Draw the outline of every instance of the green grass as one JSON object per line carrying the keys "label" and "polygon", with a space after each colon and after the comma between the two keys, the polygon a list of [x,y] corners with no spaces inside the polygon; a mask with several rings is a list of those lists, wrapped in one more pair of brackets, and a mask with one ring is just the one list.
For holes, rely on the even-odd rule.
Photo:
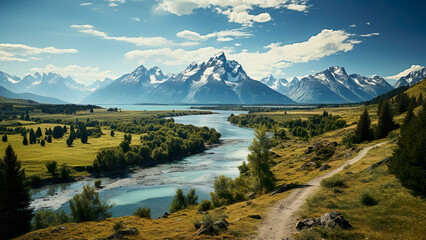
{"label": "green grass", "polygon": [[386,144],[379,148],[375,148],[370,151],[364,159],[344,170],[347,186],[342,193],[336,193],[333,189],[323,188],[317,193],[306,201],[300,215],[301,218],[312,217],[317,217],[327,212],[334,211],[340,211],[355,229],[342,231],[340,239],[358,239],[362,238],[375,239],[423,239],[426,226],[426,202],[422,198],[412,196],[409,191],[401,186],[400,182],[393,175],[389,173],[386,165],[383,165],[370,171],[366,170],[367,167],[391,154],[395,144]]}

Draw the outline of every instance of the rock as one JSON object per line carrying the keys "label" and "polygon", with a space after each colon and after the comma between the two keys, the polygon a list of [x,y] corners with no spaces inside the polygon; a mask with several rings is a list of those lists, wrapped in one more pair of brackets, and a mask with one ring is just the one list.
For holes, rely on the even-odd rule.
{"label": "rock", "polygon": [[335,211],[334,212],[330,212],[323,215],[319,218],[310,218],[298,221],[296,224],[296,228],[297,230],[301,230],[305,228],[309,228],[321,226],[330,228],[334,228],[338,226],[344,229],[352,228],[352,227],[347,220],[346,221],[342,215],[339,212]]}
{"label": "rock", "polygon": [[351,153],[349,152],[345,154],[345,157],[348,158],[351,156]]}
{"label": "rock", "polygon": [[57,228],[60,230],[66,230],[68,229],[64,226],[61,226]]}
{"label": "rock", "polygon": [[247,206],[250,206],[252,203],[252,201],[248,201],[246,202]]}
{"label": "rock", "polygon": [[383,164],[384,163],[388,162],[390,159],[390,157],[388,157],[378,162],[373,164],[367,168],[367,170],[371,170]]}
{"label": "rock", "polygon": [[333,212],[327,213],[321,216],[320,220],[322,226],[334,228],[334,227],[339,226],[344,229],[352,228],[352,227],[347,220],[344,219],[340,212],[334,211]]}
{"label": "rock", "polygon": [[272,196],[278,193],[281,193],[287,191],[295,186],[293,185],[295,184],[291,183],[289,184],[284,184],[276,189],[276,190],[270,193],[270,196]]}
{"label": "rock", "polygon": [[325,164],[321,166],[319,170],[319,171],[323,171],[328,169],[332,167],[331,166],[327,164]]}
{"label": "rock", "polygon": [[241,218],[238,218],[233,222],[237,222],[243,220]]}
{"label": "rock", "polygon": [[50,233],[56,233],[60,231],[60,230],[56,228],[52,230],[51,229]]}
{"label": "rock", "polygon": [[260,215],[249,215],[248,217],[255,219],[262,219]]}
{"label": "rock", "polygon": [[338,146],[338,143],[336,142],[331,142],[326,145],[327,146],[334,147]]}
{"label": "rock", "polygon": [[181,221],[183,219],[179,218],[178,217],[177,221]]}
{"label": "rock", "polygon": [[162,217],[163,218],[168,218],[168,217],[170,214],[166,212],[165,212]]}
{"label": "rock", "polygon": [[308,154],[312,152],[313,151],[313,147],[308,147],[304,152],[304,154]]}
{"label": "rock", "polygon": [[255,198],[256,194],[255,192],[252,192],[247,196],[252,199]]}
{"label": "rock", "polygon": [[305,170],[307,168],[314,167],[315,165],[315,163],[313,162],[307,162],[303,164],[299,169],[300,170]]}
{"label": "rock", "polygon": [[226,230],[230,224],[224,219],[221,220],[213,223],[203,223],[200,228],[200,229],[195,236],[198,236],[203,234],[210,235],[216,235],[222,230]]}

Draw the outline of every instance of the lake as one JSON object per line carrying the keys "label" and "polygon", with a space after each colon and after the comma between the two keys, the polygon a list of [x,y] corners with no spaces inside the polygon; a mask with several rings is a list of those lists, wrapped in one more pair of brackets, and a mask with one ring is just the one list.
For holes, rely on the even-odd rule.
{"label": "lake", "polygon": [[[213,190],[213,181],[219,176],[235,177],[239,175],[238,167],[248,156],[248,147],[251,143],[254,136],[252,129],[242,128],[232,125],[226,119],[231,113],[235,115],[245,113],[240,111],[215,111],[215,114],[174,117],[176,123],[191,124],[196,126],[214,128],[223,135],[221,139],[224,143],[200,154],[192,155],[174,163],[162,164],[149,168],[139,170],[123,178],[102,178],[104,188],[98,191],[102,200],[108,200],[116,205],[111,209],[114,217],[130,215],[140,206],[150,207],[153,219],[159,217],[169,210],[170,205],[177,189],[181,187],[186,195],[190,188],[195,188],[200,201],[204,199],[210,199],[209,193]],[[32,207],[39,208],[63,209],[69,213],[69,201],[75,194],[80,193],[85,184],[93,185],[94,179],[86,179],[78,182],[60,184],[56,184],[32,190],[33,196]],[[114,107],[126,110],[188,110],[190,106],[150,105],[103,105],[104,108]]]}

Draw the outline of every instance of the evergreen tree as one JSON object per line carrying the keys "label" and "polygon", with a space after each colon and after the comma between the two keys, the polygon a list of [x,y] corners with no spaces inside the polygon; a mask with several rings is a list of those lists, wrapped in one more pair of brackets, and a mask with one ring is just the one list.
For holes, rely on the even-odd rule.
{"label": "evergreen tree", "polygon": [[30,118],[28,110],[27,112],[26,110],[25,121],[30,121]]}
{"label": "evergreen tree", "polygon": [[52,129],[50,128],[49,127],[48,134],[48,135],[52,135],[53,133]]}
{"label": "evergreen tree", "polygon": [[42,139],[40,143],[43,148],[45,145],[45,141],[43,140]]}
{"label": "evergreen tree", "polygon": [[110,134],[112,138],[113,136],[114,138],[115,133],[114,130],[111,130]]}
{"label": "evergreen tree", "polygon": [[5,142],[9,141],[8,140],[7,136],[5,133],[2,137],[2,141]]}
{"label": "evergreen tree", "polygon": [[109,217],[113,214],[107,211],[114,206],[108,203],[110,202],[101,202],[98,194],[94,188],[90,188],[89,185],[83,186],[83,192],[80,194],[76,194],[69,202],[71,210],[71,216],[75,222],[96,221],[104,219]]}
{"label": "evergreen tree", "polygon": [[177,189],[176,193],[172,202],[171,205],[170,209],[169,209],[171,213],[184,209],[185,209],[186,206],[185,201],[185,197],[184,197],[182,189],[178,188],[180,189]]}
{"label": "evergreen tree", "polygon": [[69,147],[71,147],[73,142],[73,139],[71,135],[67,138],[66,143],[68,146]]}
{"label": "evergreen tree", "polygon": [[59,138],[63,137],[64,134],[63,129],[63,128],[59,126],[55,126],[52,133],[53,138]]}
{"label": "evergreen tree", "polygon": [[360,115],[360,119],[357,124],[356,133],[356,134],[359,138],[359,141],[362,142],[367,140],[368,141],[369,141],[373,139],[373,136],[371,128],[370,129],[371,124],[371,120],[367,109],[365,108],[364,112]]}
{"label": "evergreen tree", "polygon": [[29,143],[31,144],[35,144],[37,140],[35,134],[34,130],[32,128],[30,131]]}
{"label": "evergreen tree", "polygon": [[415,105],[414,101],[411,101],[408,108],[406,115],[406,117],[404,119],[403,123],[403,127],[408,126],[409,122],[411,122],[411,121],[414,117],[414,111]]}
{"label": "evergreen tree", "polygon": [[396,127],[394,120],[393,122],[393,117],[391,109],[388,100],[384,100],[382,104],[381,108],[379,112],[378,128],[378,132],[377,134],[378,138],[383,138],[387,136],[389,132],[395,129]]}
{"label": "evergreen tree", "polygon": [[48,135],[47,140],[48,143],[51,143],[52,141],[52,139],[51,135]]}
{"label": "evergreen tree", "polygon": [[398,111],[400,114],[403,113],[408,110],[408,107],[410,102],[410,98],[407,93],[401,93],[401,94],[397,96],[399,96],[398,103]]}
{"label": "evergreen tree", "polygon": [[426,147],[426,103],[423,103],[421,111],[408,122],[407,126],[401,128],[400,138],[398,140],[397,148],[395,149],[388,165],[390,172],[394,174],[400,180],[402,185],[411,190],[417,195],[426,196]]}
{"label": "evergreen tree", "polygon": [[64,133],[67,133],[67,129],[68,130],[66,126],[67,125],[64,125],[63,130]]}
{"label": "evergreen tree", "polygon": [[129,142],[130,145],[132,139],[132,135],[130,134],[124,134],[124,140]]}
{"label": "evergreen tree", "polygon": [[254,138],[252,144],[249,148],[250,153],[247,157],[250,174],[254,179],[255,184],[254,188],[256,191],[259,190],[269,191],[273,189],[275,185],[275,178],[273,174],[270,169],[270,165],[269,160],[271,153],[271,142],[268,136],[264,127],[260,127],[255,130],[255,140]]}
{"label": "evergreen tree", "polygon": [[40,127],[38,127],[35,133],[35,137],[38,138],[42,136],[42,131]]}
{"label": "evergreen tree", "polygon": [[45,164],[45,165],[48,171],[52,176],[53,177],[57,176],[56,175],[57,167],[57,162],[55,161],[50,161]]}
{"label": "evergreen tree", "polygon": [[88,137],[86,129],[85,128],[82,132],[81,130],[81,135],[80,139],[81,137],[81,142],[84,144],[88,142]]}
{"label": "evergreen tree", "polygon": [[21,168],[21,163],[18,159],[12,147],[9,145],[6,149],[5,156],[0,162],[0,226],[2,239],[8,239],[16,237],[29,231],[31,226],[32,212],[30,205],[31,199],[30,190],[26,183],[25,170]]}
{"label": "evergreen tree", "polygon": [[23,141],[23,145],[28,145],[28,141],[26,136],[24,136]]}
{"label": "evergreen tree", "polygon": [[421,92],[417,101],[417,106],[419,106],[423,104],[423,96]]}

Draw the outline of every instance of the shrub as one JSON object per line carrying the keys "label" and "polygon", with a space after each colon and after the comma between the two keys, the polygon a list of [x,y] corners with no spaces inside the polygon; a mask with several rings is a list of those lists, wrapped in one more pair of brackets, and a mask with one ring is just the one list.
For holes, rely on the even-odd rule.
{"label": "shrub", "polygon": [[176,194],[174,198],[170,208],[170,212],[174,212],[185,209],[186,208],[190,206],[198,204],[197,203],[198,197],[199,196],[195,195],[195,189],[191,189],[187,195],[185,196],[184,197],[182,189],[177,189]]}
{"label": "shrub", "polygon": [[41,229],[66,223],[70,220],[67,214],[66,214],[64,210],[62,210],[59,212],[54,211],[47,209],[39,209],[35,214],[32,222],[33,228],[34,230]]}
{"label": "shrub", "polygon": [[63,163],[60,168],[59,170],[59,174],[60,178],[64,180],[68,180],[70,177],[70,168],[66,165],[68,164]]}
{"label": "shrub", "polygon": [[207,211],[213,209],[213,205],[211,201],[209,200],[203,199],[205,200],[202,200],[199,206],[199,210],[202,211]]}
{"label": "shrub", "polygon": [[102,183],[102,180],[99,179],[95,181],[94,184],[96,188],[100,188]]}
{"label": "shrub", "polygon": [[303,229],[299,234],[297,237],[298,240],[321,240],[321,234],[318,232],[312,229]]}
{"label": "shrub", "polygon": [[198,229],[205,223],[213,223],[222,219],[227,218],[229,217],[223,214],[211,214],[209,213],[202,216],[203,217],[194,220],[194,226],[197,230]]}
{"label": "shrub", "polygon": [[114,232],[117,232],[124,229],[125,227],[124,223],[122,222],[124,221],[117,221],[119,222],[115,222],[113,228]]}
{"label": "shrub", "polygon": [[51,173],[52,177],[55,177],[56,176],[57,166],[57,162],[55,161],[50,161],[45,164],[45,165],[47,169],[48,172]]}
{"label": "shrub", "polygon": [[69,202],[71,210],[71,215],[75,222],[96,221],[104,219],[113,215],[107,211],[115,205],[108,204],[110,202],[101,202],[99,198],[99,194],[92,188],[87,185],[83,187],[83,192],[80,194],[76,194]]}
{"label": "shrub", "polygon": [[321,180],[321,186],[326,187],[324,188],[328,188],[345,187],[346,185],[346,179],[340,175],[336,174],[331,177]]}
{"label": "shrub", "polygon": [[373,206],[377,205],[379,201],[373,197],[370,193],[366,192],[363,192],[360,196],[360,201],[363,205],[368,206]]}
{"label": "shrub", "polygon": [[32,175],[29,180],[29,183],[31,187],[37,187],[41,185],[41,177],[38,175]]}
{"label": "shrub", "polygon": [[144,208],[139,207],[133,214],[135,216],[137,216],[143,218],[151,219],[151,212],[150,208],[148,208],[142,207]]}
{"label": "shrub", "polygon": [[45,141],[43,140],[41,140],[40,144],[43,148],[45,145]]}
{"label": "shrub", "polygon": [[53,138],[60,138],[64,135],[63,128],[59,126],[55,126],[52,133]]}
{"label": "shrub", "polygon": [[7,142],[8,139],[6,134],[5,133],[2,137],[2,141],[5,142]]}

